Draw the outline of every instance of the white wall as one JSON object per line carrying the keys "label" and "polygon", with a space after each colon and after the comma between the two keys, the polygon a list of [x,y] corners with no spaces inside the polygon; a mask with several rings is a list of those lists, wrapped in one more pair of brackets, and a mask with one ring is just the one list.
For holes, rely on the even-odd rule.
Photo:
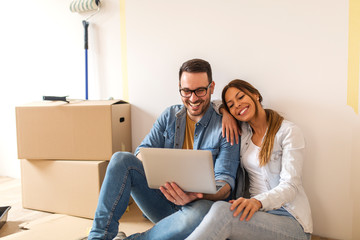
{"label": "white wall", "polygon": [[[2,84],[0,98],[1,119],[0,130],[0,175],[15,177],[20,177],[20,169],[17,157],[15,116],[15,106],[34,101],[41,101],[43,95],[68,96],[70,98],[85,99],[85,63],[84,34],[82,22],[90,14],[81,14],[69,12],[70,1],[43,0],[21,1],[3,1],[2,6],[2,14],[0,14],[1,29],[0,48],[0,78]],[[101,11],[90,19],[89,34],[89,49],[88,53],[89,69],[89,99],[106,99],[110,97],[121,98],[122,92],[121,88],[120,27],[119,2],[115,0],[105,2]]]}
{"label": "white wall", "polygon": [[[360,117],[346,104],[348,23],[348,2],[336,0],[299,1],[285,0],[272,1],[264,0],[196,0],[169,1],[165,0],[126,0],[127,56],[130,104],[132,104],[133,143],[134,149],[149,130],[156,118],[166,106],[181,102],[177,92],[178,70],[182,62],[195,57],[204,58],[212,64],[216,90],[213,96],[219,98],[222,87],[231,79],[240,78],[250,81],[262,92],[266,106],[279,111],[302,128],[307,140],[307,148],[303,180],[312,208],[315,234],[338,239],[359,239],[360,191],[357,184],[360,180]],[[3,84],[0,104],[2,112],[0,146],[0,175],[19,177],[19,168],[16,153],[16,140],[14,105],[41,99],[41,95],[69,95],[73,98],[83,98],[84,61],[82,16],[68,10],[69,1],[41,0],[27,1],[5,1],[2,9],[7,9],[0,17],[4,37],[0,38],[1,66],[0,77]],[[122,92],[119,0],[104,0],[102,11],[91,20],[89,57],[90,99],[122,98]]]}
{"label": "white wall", "polygon": [[265,100],[265,105],[281,112],[289,119],[295,122],[303,129],[307,142],[306,162],[304,168],[304,185],[312,205],[315,233],[324,236],[342,239],[356,239],[354,234],[359,232],[355,219],[359,217],[359,210],[355,211],[355,206],[360,205],[359,196],[355,182],[359,172],[358,161],[360,156],[357,150],[358,145],[360,119],[346,103],[347,78],[348,6],[345,1],[287,1],[248,0],[218,1],[213,0],[183,1],[174,1],[160,0],[154,1],[134,0],[127,2],[127,24],[130,102],[135,105],[134,120],[139,127],[133,129],[134,147],[138,144],[151,126],[150,122],[141,119],[155,119],[167,105],[180,102],[177,92],[177,72],[181,63],[189,58],[198,57],[206,59],[212,64],[216,86],[214,97],[219,98],[222,87],[229,81],[235,78],[242,78],[251,82],[261,90]]}

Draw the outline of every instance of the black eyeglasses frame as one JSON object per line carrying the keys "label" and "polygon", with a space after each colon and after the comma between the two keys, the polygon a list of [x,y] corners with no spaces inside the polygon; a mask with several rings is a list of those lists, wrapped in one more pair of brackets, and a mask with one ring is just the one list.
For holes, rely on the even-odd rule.
{"label": "black eyeglasses frame", "polygon": [[[212,82],[211,81],[207,87],[200,87],[194,90],[187,89],[181,88],[179,90],[180,95],[185,98],[189,98],[191,97],[193,93],[198,97],[202,97],[206,96],[208,90],[211,85]],[[196,92],[200,90],[205,90],[205,93],[204,94],[199,96]],[[187,92],[190,92],[190,95],[189,96],[185,96],[181,93],[186,89]]]}

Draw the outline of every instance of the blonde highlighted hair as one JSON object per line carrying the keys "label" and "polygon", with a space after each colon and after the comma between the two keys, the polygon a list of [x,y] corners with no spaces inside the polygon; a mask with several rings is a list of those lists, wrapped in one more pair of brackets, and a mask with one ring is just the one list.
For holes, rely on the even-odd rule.
{"label": "blonde highlighted hair", "polygon": [[[281,125],[284,118],[280,114],[273,110],[269,109],[265,109],[268,128],[261,146],[261,149],[259,155],[259,165],[262,166],[266,165],[270,160],[271,154],[273,149],[275,136],[279,129]],[[263,99],[259,91],[249,83],[243,80],[235,79],[229,83],[225,86],[222,92],[222,99],[223,105],[228,112],[230,112],[226,103],[225,99],[225,95],[228,89],[232,87],[236,88],[243,92],[251,98],[254,103],[258,100],[253,97],[253,94],[257,95],[259,99],[258,101],[261,103]],[[259,111],[257,104],[255,104],[255,115],[257,115]]]}

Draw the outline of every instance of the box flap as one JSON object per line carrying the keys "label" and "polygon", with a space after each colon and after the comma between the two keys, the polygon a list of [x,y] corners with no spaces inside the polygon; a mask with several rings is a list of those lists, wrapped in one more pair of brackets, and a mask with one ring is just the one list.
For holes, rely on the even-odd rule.
{"label": "box flap", "polygon": [[69,103],[62,101],[39,101],[28,103],[21,105],[15,107],[45,107],[64,106],[105,106],[117,104],[127,104],[127,102],[122,100],[116,99],[118,100],[84,100],[68,99]]}
{"label": "box flap", "polygon": [[96,100],[78,101],[72,102],[71,99],[69,105],[72,106],[89,106],[87,105],[96,106],[108,106],[116,104],[124,104],[128,103],[122,100]]}

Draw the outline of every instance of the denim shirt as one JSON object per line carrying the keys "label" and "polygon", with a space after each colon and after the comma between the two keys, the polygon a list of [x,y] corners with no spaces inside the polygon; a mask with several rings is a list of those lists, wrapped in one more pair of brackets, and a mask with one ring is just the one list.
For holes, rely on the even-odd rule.
{"label": "denim shirt", "polygon": [[[266,165],[261,168],[265,183],[268,191],[254,196],[254,198],[262,202],[262,211],[267,211],[277,209],[283,207],[300,223],[306,233],[312,233],[313,227],[310,206],[302,184],[303,151],[305,147],[305,142],[301,130],[293,123],[284,119],[282,124],[275,136],[273,149],[270,160]],[[250,143],[253,134],[250,125],[246,123],[241,123],[241,148],[240,159],[242,153],[245,153]],[[241,196],[244,192],[244,186],[245,178],[243,173],[238,181],[237,196]],[[239,168],[244,172],[242,164]]]}
{"label": "denim shirt", "polygon": [[[212,153],[214,164],[215,181],[222,180],[228,183],[233,190],[234,188],[237,169],[239,165],[239,152],[240,148],[238,144],[230,145],[222,135],[222,116],[215,112],[211,103],[209,107],[200,121],[196,123],[195,128],[193,149],[210,150]],[[186,108],[182,105],[175,105],[166,109],[156,121],[153,126],[150,132],[144,139],[135,151],[135,155],[137,155],[141,147],[166,148],[176,148],[181,149],[183,145],[185,135],[186,119]]]}

